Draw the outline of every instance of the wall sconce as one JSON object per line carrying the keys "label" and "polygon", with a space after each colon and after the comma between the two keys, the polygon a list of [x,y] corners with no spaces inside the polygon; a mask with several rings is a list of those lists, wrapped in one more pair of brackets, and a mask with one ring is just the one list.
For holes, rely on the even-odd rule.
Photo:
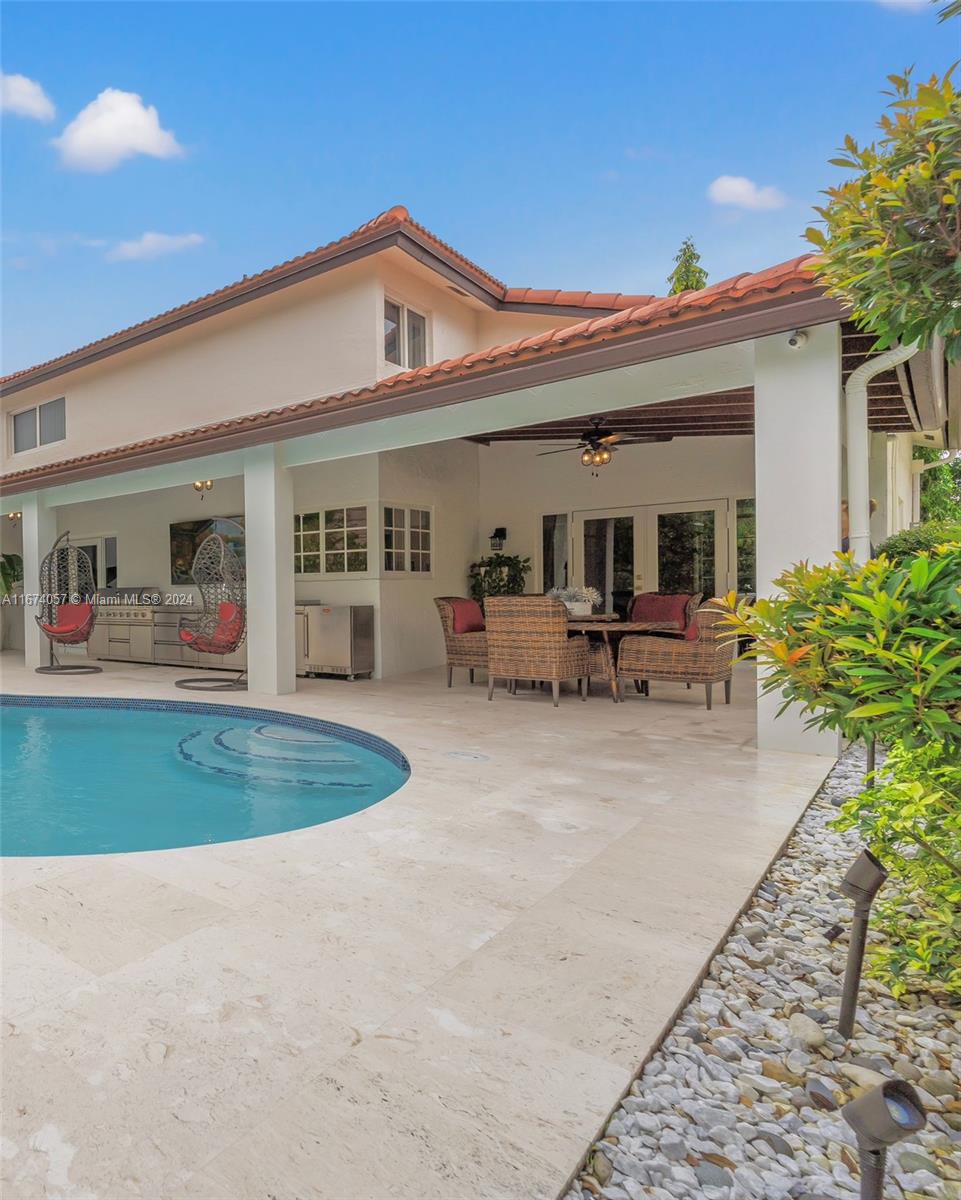
{"label": "wall sconce", "polygon": [[196,492],[200,493],[200,498],[203,502],[205,492],[212,490],[214,485],[212,480],[199,480],[193,482],[193,487]]}
{"label": "wall sconce", "polygon": [[19,521],[22,517],[22,511],[15,511],[7,514],[7,517],[11,524],[14,524]]}
{"label": "wall sconce", "polygon": [[497,527],[492,532],[489,539],[491,550],[497,552],[502,551],[507,538],[507,531],[506,527]]}

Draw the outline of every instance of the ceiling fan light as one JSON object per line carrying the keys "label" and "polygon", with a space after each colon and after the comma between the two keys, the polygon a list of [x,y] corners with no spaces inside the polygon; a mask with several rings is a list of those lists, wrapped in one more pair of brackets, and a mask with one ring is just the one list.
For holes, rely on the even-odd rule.
{"label": "ceiling fan light", "polygon": [[604,464],[603,452],[599,449],[592,450],[592,465],[597,466]]}
{"label": "ceiling fan light", "polygon": [[583,466],[592,466],[594,462],[594,452],[589,448],[585,448],[579,458]]}
{"label": "ceiling fan light", "polygon": [[601,465],[606,465],[610,463],[612,459],[612,450],[607,446],[602,446],[598,453]]}

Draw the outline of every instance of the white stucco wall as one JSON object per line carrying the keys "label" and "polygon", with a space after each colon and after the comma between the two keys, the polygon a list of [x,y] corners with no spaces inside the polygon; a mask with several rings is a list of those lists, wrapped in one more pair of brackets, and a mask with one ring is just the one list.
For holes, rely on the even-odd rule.
{"label": "white stucco wall", "polygon": [[616,451],[614,461],[595,477],[580,462],[576,453],[537,457],[541,444],[498,443],[480,450],[480,539],[485,548],[490,530],[501,525],[508,529],[507,553],[530,556],[535,567],[527,583],[530,590],[538,589],[542,514],[753,496],[754,492],[753,438],[747,437],[719,437],[715,438],[676,438],[672,442],[626,447]]}

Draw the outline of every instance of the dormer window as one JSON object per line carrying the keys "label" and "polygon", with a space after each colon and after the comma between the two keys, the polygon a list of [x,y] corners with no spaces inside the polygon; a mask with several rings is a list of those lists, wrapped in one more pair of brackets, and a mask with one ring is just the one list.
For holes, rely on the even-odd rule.
{"label": "dormer window", "polygon": [[427,320],[424,315],[396,301],[385,299],[384,310],[384,357],[387,362],[410,369],[425,365],[427,361]]}

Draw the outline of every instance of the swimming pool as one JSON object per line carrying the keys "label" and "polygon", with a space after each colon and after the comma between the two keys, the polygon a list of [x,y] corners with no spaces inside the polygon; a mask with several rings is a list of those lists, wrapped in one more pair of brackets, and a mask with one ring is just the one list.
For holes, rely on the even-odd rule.
{"label": "swimming pool", "polygon": [[267,710],[188,702],[12,696],[0,698],[0,854],[12,856],[75,855],[165,849],[252,838],[320,824],[369,807],[401,787],[410,775],[405,755],[385,740],[348,726]]}

